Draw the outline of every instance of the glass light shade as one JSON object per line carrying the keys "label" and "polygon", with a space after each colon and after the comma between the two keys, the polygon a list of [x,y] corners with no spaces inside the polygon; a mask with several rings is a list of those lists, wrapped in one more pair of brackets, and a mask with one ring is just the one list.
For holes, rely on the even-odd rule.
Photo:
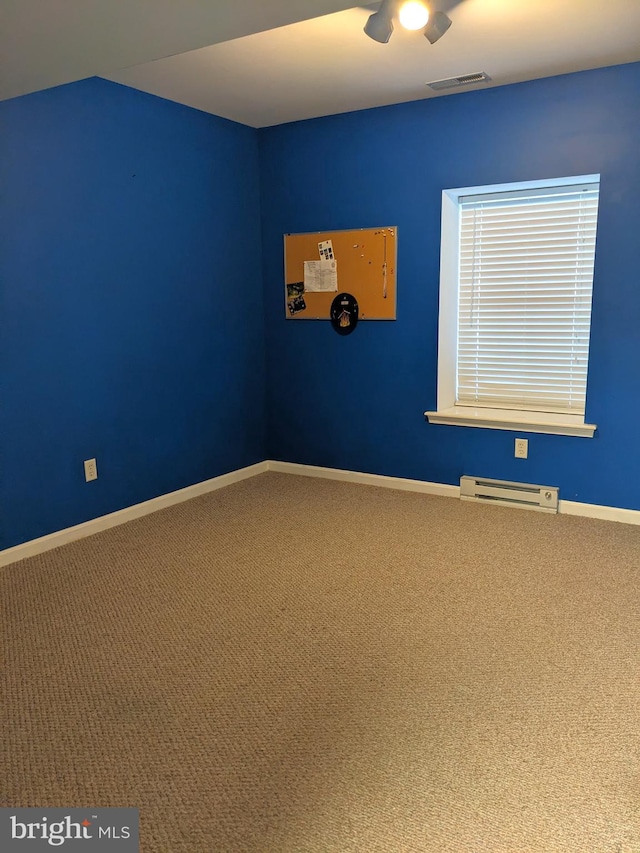
{"label": "glass light shade", "polygon": [[425,5],[419,0],[407,0],[401,7],[399,11],[399,19],[402,26],[409,30],[416,30],[421,29],[426,25],[429,18],[429,12]]}

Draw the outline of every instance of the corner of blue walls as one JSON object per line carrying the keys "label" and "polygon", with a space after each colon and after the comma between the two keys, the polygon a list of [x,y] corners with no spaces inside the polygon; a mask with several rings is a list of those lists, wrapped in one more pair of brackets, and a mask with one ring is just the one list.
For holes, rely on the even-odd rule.
{"label": "corner of blue walls", "polygon": [[[564,499],[639,509],[640,455],[632,453],[640,404],[637,363],[640,352],[640,293],[637,288],[640,163],[640,63],[256,130],[97,78],[0,103],[2,178],[5,190],[0,210],[0,250],[2,402],[0,409],[0,545],[3,549],[267,458],[450,483],[463,473],[559,485]],[[513,459],[513,433],[427,425],[422,413],[435,405],[441,190],[445,188],[596,172],[602,176],[587,417],[599,425],[595,440],[532,435],[527,460]],[[360,323],[354,335],[338,338],[326,321],[289,322],[284,319],[282,233],[384,225],[399,226],[397,321]],[[99,480],[85,484],[82,461],[97,458]]]}

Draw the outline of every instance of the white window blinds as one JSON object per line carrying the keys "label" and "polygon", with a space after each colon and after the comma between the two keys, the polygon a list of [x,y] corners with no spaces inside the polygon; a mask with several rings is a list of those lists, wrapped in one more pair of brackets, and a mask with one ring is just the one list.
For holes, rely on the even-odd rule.
{"label": "white window blinds", "polygon": [[599,183],[588,183],[576,186],[561,186],[464,197],[460,199],[460,233],[457,379],[457,405],[584,414],[586,390]]}

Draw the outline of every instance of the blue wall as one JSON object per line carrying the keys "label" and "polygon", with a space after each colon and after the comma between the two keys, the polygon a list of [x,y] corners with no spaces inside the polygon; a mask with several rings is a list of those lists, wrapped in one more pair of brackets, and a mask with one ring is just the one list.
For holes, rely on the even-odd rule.
{"label": "blue wall", "polygon": [[[1,356],[1,547],[7,547],[264,459],[264,348],[260,246],[258,151],[254,130],[105,81],[94,79],[0,103],[3,200],[0,208]],[[99,480],[84,483],[83,459],[97,457]]]}
{"label": "blue wall", "polygon": [[[455,484],[462,473],[561,486],[561,498],[640,510],[640,453],[636,440],[640,400],[640,63],[280,126],[260,132],[268,383],[268,450],[270,458]],[[595,278],[587,419],[599,426],[594,439],[531,434],[527,461],[513,458],[515,433],[427,424],[422,412],[436,407],[438,302],[441,190],[449,188],[593,173],[601,173],[601,195]],[[351,336],[339,338],[325,321],[285,321],[283,314],[282,233],[397,224],[399,231],[397,322],[362,322]]]}
{"label": "blue wall", "polygon": [[[91,79],[0,104],[0,158],[3,192],[0,208],[1,363],[0,448],[0,547],[5,548],[269,457],[454,484],[462,473],[560,485],[565,499],[640,509],[640,460],[634,426],[640,416],[640,105],[640,64],[635,64],[255,131],[106,81]],[[530,435],[529,460],[513,459],[513,433],[426,424],[422,412],[435,407],[441,189],[596,172],[602,176],[587,417],[599,425],[594,439]],[[287,322],[283,315],[282,233],[372,226],[399,225],[398,321],[361,323],[353,335],[339,338],[324,321]],[[99,481],[85,485],[81,461],[97,457]]]}

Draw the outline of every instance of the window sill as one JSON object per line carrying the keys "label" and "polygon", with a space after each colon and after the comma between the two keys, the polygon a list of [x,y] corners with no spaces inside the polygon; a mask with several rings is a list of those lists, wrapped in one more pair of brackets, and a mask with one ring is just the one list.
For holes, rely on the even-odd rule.
{"label": "window sill", "polygon": [[592,439],[597,426],[594,424],[586,424],[579,416],[562,414],[465,407],[454,406],[440,411],[424,413],[429,423],[526,432],[587,437]]}

